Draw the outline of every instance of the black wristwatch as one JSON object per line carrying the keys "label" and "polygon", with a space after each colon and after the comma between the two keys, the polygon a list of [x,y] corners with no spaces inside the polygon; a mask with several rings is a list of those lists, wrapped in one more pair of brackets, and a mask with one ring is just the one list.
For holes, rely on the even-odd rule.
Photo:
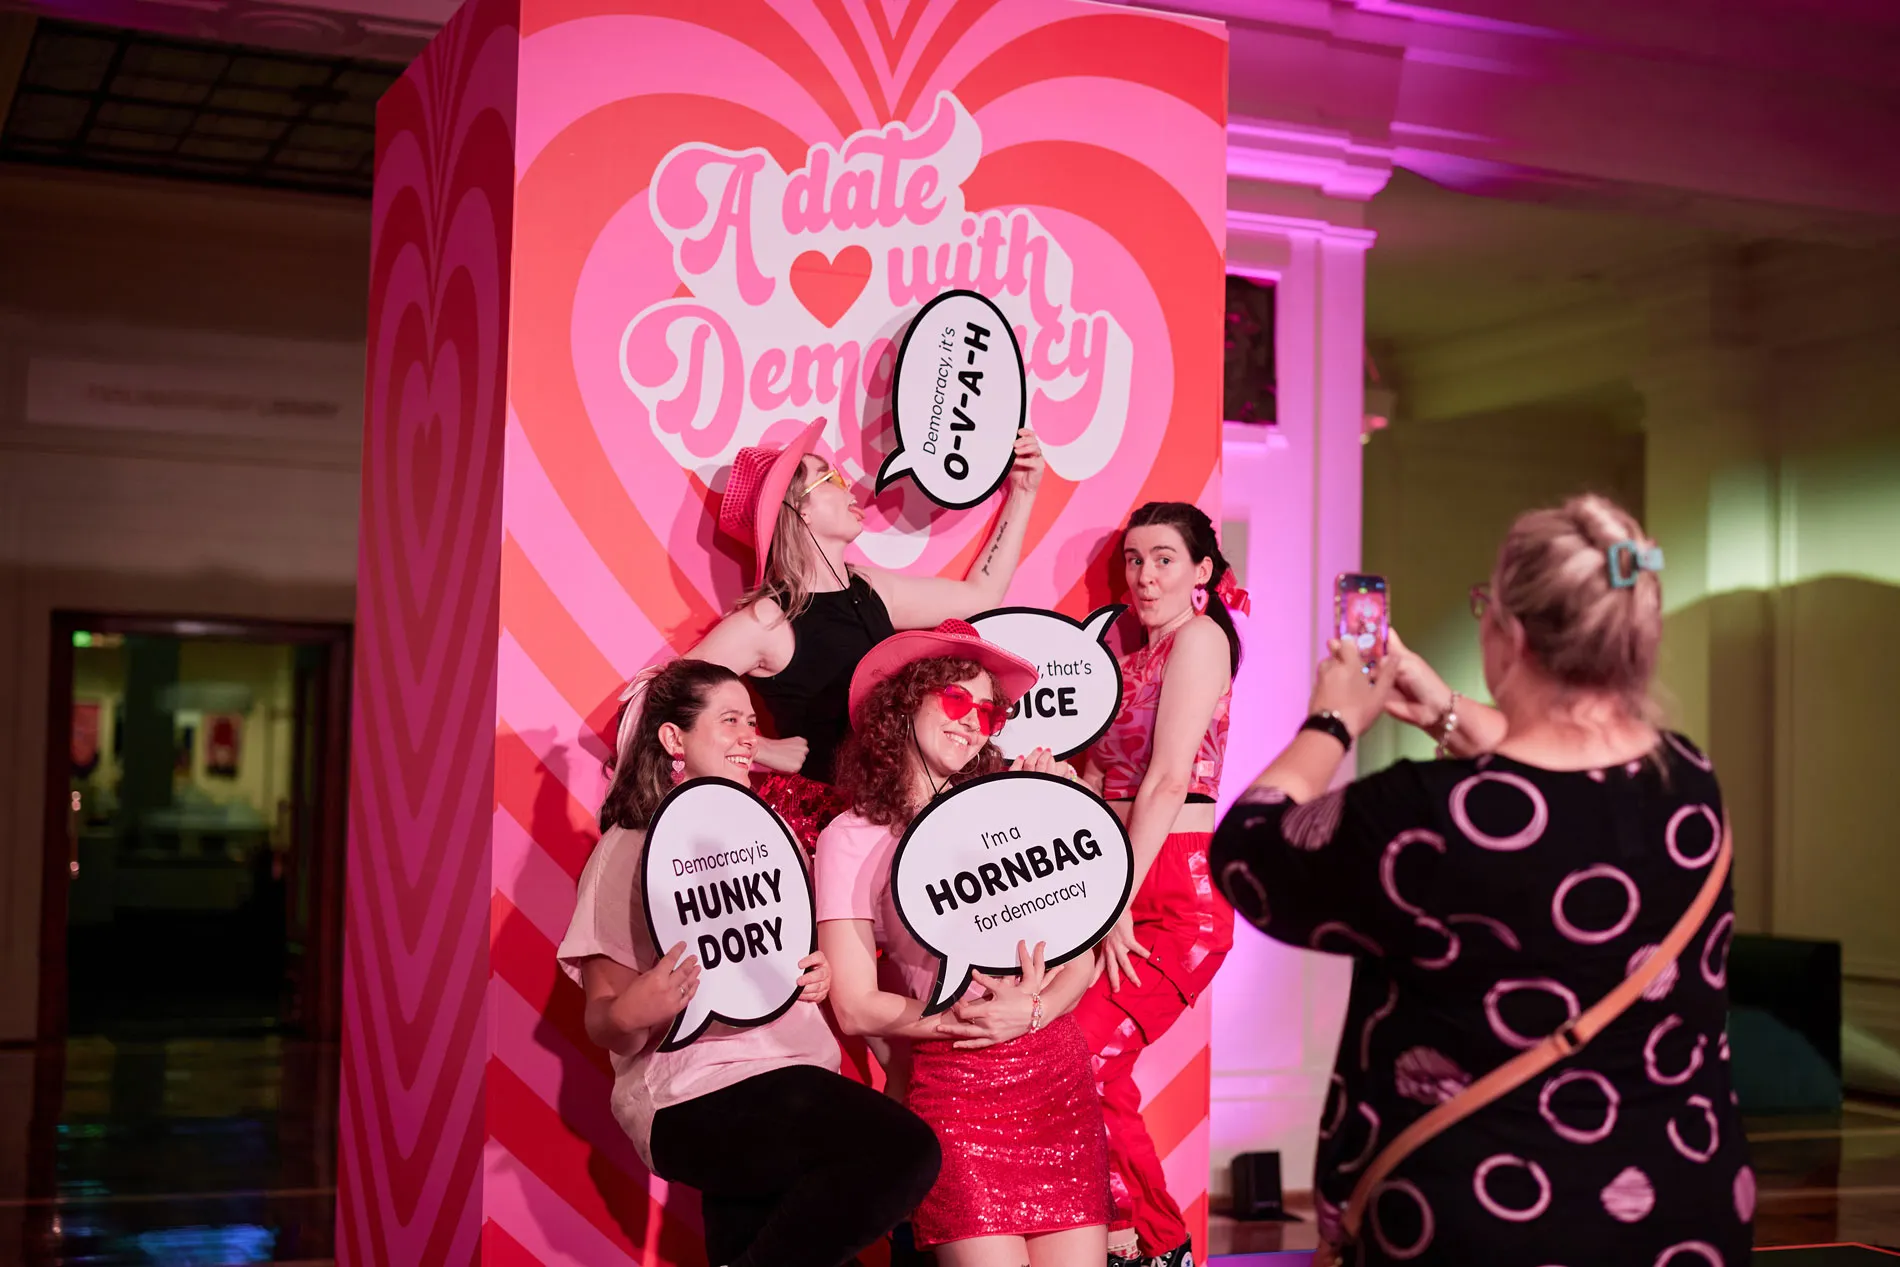
{"label": "black wristwatch", "polygon": [[1302,732],[1309,730],[1322,732],[1336,739],[1345,749],[1350,750],[1353,743],[1353,737],[1350,730],[1336,712],[1329,710],[1321,710],[1310,715],[1299,728]]}

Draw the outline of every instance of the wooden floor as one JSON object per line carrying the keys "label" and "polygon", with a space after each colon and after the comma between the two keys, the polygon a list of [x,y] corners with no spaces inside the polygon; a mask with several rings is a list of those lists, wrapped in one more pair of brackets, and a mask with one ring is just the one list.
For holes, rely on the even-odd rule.
{"label": "wooden floor", "polygon": [[[80,1040],[52,1049],[0,1049],[0,1264],[46,1267],[216,1263],[328,1264],[334,1257],[336,1050],[270,1035]],[[1900,1248],[1900,1105],[1855,1101],[1835,1115],[1751,1119],[1747,1124],[1758,1181],[1757,1232],[1760,1246],[1852,1242]],[[1314,1223],[1295,1195],[1296,1222],[1243,1224],[1217,1218],[1211,1248],[1218,1254],[1311,1249]],[[1791,1254],[1761,1257],[1776,1267],[1807,1267]]]}
{"label": "wooden floor", "polygon": [[[1853,1099],[1838,1114],[1749,1118],[1746,1123],[1757,1181],[1756,1236],[1758,1248],[1850,1242],[1900,1249],[1900,1105]],[[1317,1244],[1307,1193],[1292,1193],[1288,1199],[1289,1211],[1300,1216],[1299,1223],[1242,1223],[1216,1215],[1210,1230],[1210,1250],[1215,1254],[1310,1249]]]}

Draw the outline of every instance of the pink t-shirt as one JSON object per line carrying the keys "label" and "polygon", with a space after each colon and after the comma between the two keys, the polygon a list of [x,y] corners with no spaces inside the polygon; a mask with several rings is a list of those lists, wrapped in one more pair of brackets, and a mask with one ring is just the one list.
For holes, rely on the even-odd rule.
{"label": "pink t-shirt", "polygon": [[[929,998],[940,960],[921,946],[903,925],[891,897],[890,874],[900,836],[852,811],[833,820],[818,836],[813,876],[816,921],[866,919],[873,921],[875,942],[886,951],[878,975],[881,988],[913,998]],[[980,994],[980,988],[972,984],[969,993]]]}
{"label": "pink t-shirt", "polygon": [[[650,1030],[638,1055],[609,1054],[615,1075],[611,1109],[649,1168],[652,1118],[659,1109],[686,1101],[781,1067],[808,1064],[838,1072],[841,1062],[839,1046],[816,1004],[800,1002],[768,1025],[737,1029],[716,1023],[684,1049],[663,1053],[655,1050],[667,1030],[663,1025]],[[598,954],[636,971],[648,971],[659,957],[642,912],[639,865],[645,837],[642,832],[610,827],[595,847],[579,881],[576,907],[570,927],[556,953],[563,968],[575,981],[581,982],[581,961]]]}

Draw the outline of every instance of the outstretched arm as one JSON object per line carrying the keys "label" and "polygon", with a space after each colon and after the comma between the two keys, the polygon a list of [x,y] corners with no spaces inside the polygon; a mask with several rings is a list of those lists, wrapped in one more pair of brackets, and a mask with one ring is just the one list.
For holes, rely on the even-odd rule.
{"label": "outstretched arm", "polygon": [[[778,605],[769,598],[765,598],[727,615],[681,657],[708,661],[728,668],[741,676],[768,676],[783,669],[793,654],[795,638]],[[756,749],[755,763],[764,769],[790,774],[800,772],[809,748],[804,738],[760,739]]]}
{"label": "outstretched arm", "polygon": [[960,580],[940,577],[917,577],[871,567],[860,569],[879,593],[891,615],[893,625],[899,629],[930,629],[947,619],[962,619],[1003,604],[1020,558],[1030,514],[1045,467],[1041,447],[1033,432],[1025,429],[1017,433],[1015,465],[1009,478],[1009,492],[994,528],[966,577]]}

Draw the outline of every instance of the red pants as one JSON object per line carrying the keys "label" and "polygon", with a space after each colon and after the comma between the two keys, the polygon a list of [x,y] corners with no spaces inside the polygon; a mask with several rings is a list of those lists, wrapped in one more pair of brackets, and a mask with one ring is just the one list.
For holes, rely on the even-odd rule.
{"label": "red pants", "polygon": [[1135,1229],[1148,1256],[1166,1253],[1190,1239],[1181,1211],[1168,1192],[1161,1160],[1140,1113],[1140,1094],[1132,1073],[1141,1050],[1161,1038],[1209,985],[1232,944],[1233,910],[1213,887],[1208,863],[1209,833],[1179,833],[1167,837],[1131,906],[1137,940],[1152,953],[1149,959],[1137,961],[1139,987],[1124,978],[1119,992],[1111,993],[1106,975],[1095,983],[1074,1012],[1089,1042],[1108,1131],[1114,1215],[1110,1233]]}

